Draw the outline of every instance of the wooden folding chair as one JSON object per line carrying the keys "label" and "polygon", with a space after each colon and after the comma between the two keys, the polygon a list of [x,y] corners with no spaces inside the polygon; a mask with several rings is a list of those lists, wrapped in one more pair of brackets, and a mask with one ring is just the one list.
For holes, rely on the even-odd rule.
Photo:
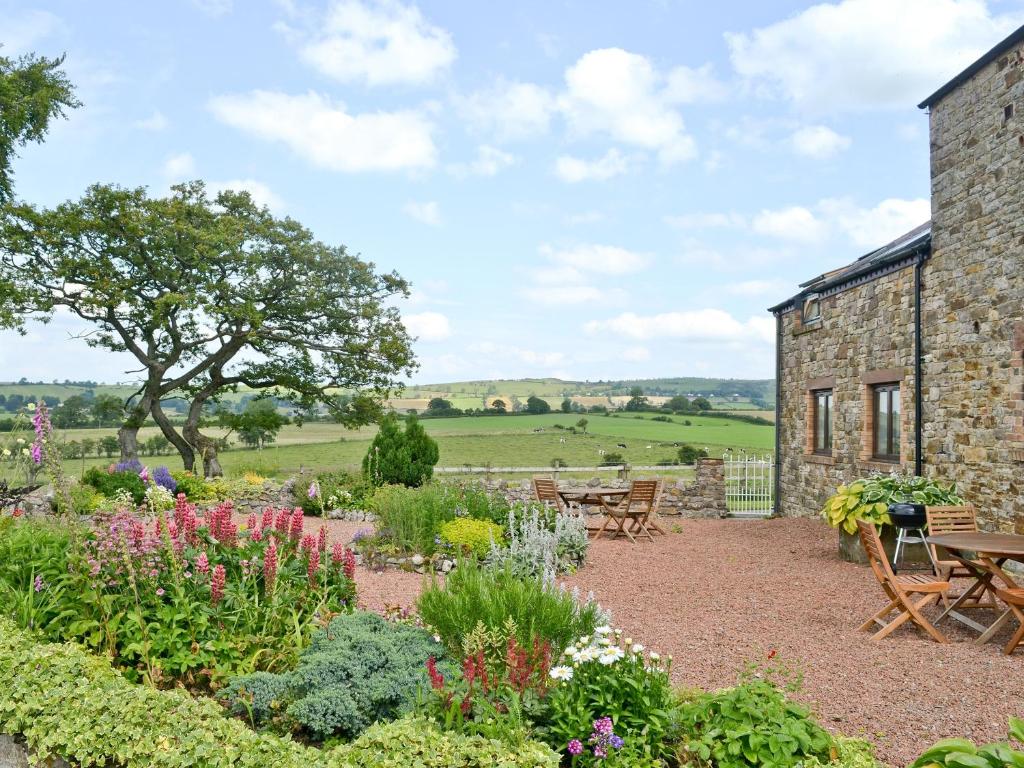
{"label": "wooden folding chair", "polygon": [[1024,641],[1024,605],[1024,589],[1018,588],[1012,589],[997,589],[997,594],[1008,606],[1019,623],[1018,630],[1004,647],[1003,652],[1006,656],[1012,654],[1016,647]]}
{"label": "wooden folding chair", "polygon": [[553,505],[560,512],[566,512],[567,508],[564,501],[558,491],[557,481],[547,478],[533,477],[532,482],[536,500],[547,505]]}
{"label": "wooden folding chair", "polygon": [[[648,527],[651,515],[655,512],[660,494],[660,483],[656,480],[634,480],[631,485],[629,493],[615,506],[606,506],[605,511],[608,516],[596,537],[600,537],[613,522],[618,524],[611,537],[615,539],[622,533],[633,543],[637,543],[633,534],[646,535],[651,541],[655,540]],[[629,530],[625,527],[627,522],[631,523]]]}
{"label": "wooden folding chair", "polygon": [[[942,594],[942,600],[948,609],[950,599],[959,600],[962,596],[964,601],[959,603],[958,608],[997,608],[995,599],[979,580],[976,573],[967,568],[959,561],[947,557],[943,558],[936,545],[928,543],[939,579],[947,581],[966,578],[973,580],[966,594]],[[973,533],[978,531],[975,508],[972,504],[962,506],[926,506],[926,513],[929,535],[935,535],[955,533]],[[987,600],[981,600],[987,596]]]}
{"label": "wooden folding chair", "polygon": [[[888,604],[864,623],[859,629],[867,632],[877,624],[882,628],[873,635],[873,639],[879,640],[889,635],[906,622],[911,621],[923,629],[938,642],[948,644],[948,640],[920,611],[949,589],[950,583],[923,574],[895,575],[882,546],[877,530],[872,523],[857,520],[860,538],[872,569],[889,600]],[[895,610],[900,610],[899,616],[887,623],[883,620]],[[924,595],[915,601],[914,595]]]}

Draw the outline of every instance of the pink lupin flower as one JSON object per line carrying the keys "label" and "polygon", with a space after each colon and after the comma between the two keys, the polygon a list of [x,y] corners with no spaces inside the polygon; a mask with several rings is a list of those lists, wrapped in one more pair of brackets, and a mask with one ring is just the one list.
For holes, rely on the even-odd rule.
{"label": "pink lupin flower", "polygon": [[270,507],[266,507],[263,511],[260,528],[265,530],[273,527],[274,523],[274,510]]}
{"label": "pink lupin flower", "polygon": [[309,583],[311,587],[316,588],[318,583],[318,574],[320,563],[320,551],[313,548],[309,555],[308,569],[307,570]]}
{"label": "pink lupin flower", "polygon": [[288,534],[290,525],[291,515],[290,511],[282,508],[278,511],[275,522],[275,527],[278,532],[284,535]]}
{"label": "pink lupin flower", "polygon": [[265,552],[263,566],[265,589],[265,593],[268,595],[273,593],[277,573],[278,561],[278,553],[275,539],[270,537],[270,542]]}
{"label": "pink lupin flower", "polygon": [[263,540],[263,531],[259,528],[253,528],[250,533],[250,540],[254,542],[259,542]]}
{"label": "pink lupin flower", "polygon": [[327,546],[327,530],[325,526],[321,525],[318,532],[317,548],[319,552],[323,553],[326,552]]}
{"label": "pink lupin flower", "polygon": [[303,535],[304,517],[301,507],[296,507],[292,513],[290,521],[289,532],[289,536],[293,541],[297,541],[301,539]]}
{"label": "pink lupin flower", "polygon": [[213,568],[211,579],[211,601],[213,605],[217,605],[223,597],[226,578],[226,573],[223,565],[219,564]]}
{"label": "pink lupin flower", "polygon": [[300,551],[308,554],[314,550],[316,541],[313,535],[310,534],[303,537],[300,543]]}
{"label": "pink lupin flower", "polygon": [[255,513],[250,513],[247,519],[246,526],[248,531],[253,532],[257,527],[257,517]]}
{"label": "pink lupin flower", "polygon": [[331,561],[333,565],[340,566],[344,560],[344,551],[345,549],[343,545],[340,541],[335,541],[332,546]]}
{"label": "pink lupin flower", "polygon": [[344,574],[349,581],[354,580],[356,567],[355,554],[351,549],[345,548],[343,555],[343,561],[342,565]]}
{"label": "pink lupin flower", "polygon": [[184,522],[186,514],[190,506],[184,493],[178,493],[175,500],[174,519],[179,528],[184,528]]}
{"label": "pink lupin flower", "polygon": [[201,573],[206,574],[210,572],[210,565],[207,553],[202,551],[196,560],[196,570]]}

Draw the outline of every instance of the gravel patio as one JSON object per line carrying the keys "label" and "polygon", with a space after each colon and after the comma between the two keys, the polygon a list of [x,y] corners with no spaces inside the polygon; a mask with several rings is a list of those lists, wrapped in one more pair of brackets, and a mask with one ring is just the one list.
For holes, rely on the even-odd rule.
{"label": "gravel patio", "polygon": [[[606,540],[593,541],[586,567],[565,582],[593,592],[612,613],[614,624],[650,648],[674,657],[673,677],[680,686],[711,688],[729,686],[747,661],[763,661],[773,649],[780,660],[804,672],[804,688],[799,698],[811,705],[824,724],[847,735],[865,737],[877,745],[880,759],[903,766],[938,738],[958,736],[982,741],[1004,739],[1008,715],[1024,715],[1024,650],[1009,658],[999,652],[1010,633],[1009,626],[984,648],[970,643],[971,631],[949,620],[939,626],[954,642],[943,647],[906,626],[878,644],[856,628],[883,604],[883,593],[868,568],[839,560],[835,532],[816,519],[781,519],[759,521],[683,520],[653,544]],[[374,573],[359,567],[356,577],[361,603],[370,609],[413,604],[424,577],[396,571]],[[364,524],[329,521],[332,537],[348,540]]]}

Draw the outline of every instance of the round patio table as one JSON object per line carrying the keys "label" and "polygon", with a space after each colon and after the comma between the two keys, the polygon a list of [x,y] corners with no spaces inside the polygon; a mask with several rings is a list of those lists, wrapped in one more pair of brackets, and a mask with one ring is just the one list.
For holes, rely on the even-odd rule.
{"label": "round patio table", "polygon": [[628,489],[617,488],[580,486],[582,487],[559,489],[558,494],[567,505],[573,503],[583,506],[599,506],[606,516],[601,525],[596,527],[587,525],[588,532],[595,532],[601,529],[608,516],[610,510],[609,501],[617,501],[629,493]]}
{"label": "round patio table", "polygon": [[[1009,559],[1024,563],[1024,535],[978,532],[966,532],[936,535],[927,537],[929,543],[945,548],[950,554],[975,576],[976,584],[996,598],[996,588],[993,584],[994,578],[1002,581],[1008,589],[1020,588],[1001,566]],[[937,621],[949,616],[981,632],[975,643],[982,644],[988,642],[1013,614],[1008,608],[987,628],[963,616],[957,610],[973,591],[973,586],[947,608]],[[975,553],[975,558],[968,558],[967,553]]]}

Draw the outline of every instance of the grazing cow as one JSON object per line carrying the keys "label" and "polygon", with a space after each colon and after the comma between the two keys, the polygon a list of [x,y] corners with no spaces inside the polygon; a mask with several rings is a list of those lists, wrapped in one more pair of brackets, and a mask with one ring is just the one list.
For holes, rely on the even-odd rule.
{"label": "grazing cow", "polygon": [[618,448],[626,449],[627,447],[627,445],[623,443],[619,443],[617,444],[616,444]]}
{"label": "grazing cow", "polygon": [[560,444],[565,444],[566,442],[566,438],[562,437],[560,439]]}

